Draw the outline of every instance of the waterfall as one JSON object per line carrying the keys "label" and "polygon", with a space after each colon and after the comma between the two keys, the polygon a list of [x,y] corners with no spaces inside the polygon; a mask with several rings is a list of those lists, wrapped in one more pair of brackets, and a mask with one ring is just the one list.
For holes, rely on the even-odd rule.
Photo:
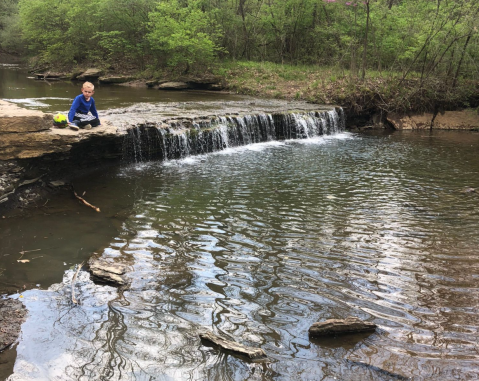
{"label": "waterfall", "polygon": [[262,114],[238,116],[214,116],[193,121],[180,119],[155,123],[145,123],[128,128],[123,149],[124,159],[137,162],[151,160],[164,160],[180,158],[222,150],[226,148],[276,140],[295,139],[305,139],[323,135],[332,135],[345,130],[345,113],[340,107],[328,111],[294,112],[288,113]]}

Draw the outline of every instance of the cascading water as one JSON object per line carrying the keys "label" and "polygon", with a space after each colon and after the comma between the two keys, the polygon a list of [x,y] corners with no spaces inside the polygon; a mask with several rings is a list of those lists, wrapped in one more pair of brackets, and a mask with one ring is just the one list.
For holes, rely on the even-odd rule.
{"label": "cascading water", "polygon": [[336,134],[345,130],[345,117],[344,112],[340,107],[327,111],[316,111],[292,113],[259,114],[239,116],[216,116],[199,120],[175,121],[156,123],[144,123],[128,128],[124,148],[124,158],[129,161],[139,162],[153,160],[164,160],[180,158],[222,150],[226,148],[276,140],[312,138],[316,136]]}

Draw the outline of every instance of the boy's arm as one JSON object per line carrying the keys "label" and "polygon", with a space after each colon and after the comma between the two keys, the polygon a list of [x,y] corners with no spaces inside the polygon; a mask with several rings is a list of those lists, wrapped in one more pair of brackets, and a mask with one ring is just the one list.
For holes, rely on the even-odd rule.
{"label": "boy's arm", "polygon": [[91,98],[92,100],[92,102],[90,110],[92,114],[93,115],[98,119],[99,119],[98,112],[97,113],[95,102],[93,98]]}
{"label": "boy's arm", "polygon": [[75,97],[69,111],[68,116],[68,121],[70,124],[73,120],[76,112],[80,104],[80,101],[78,97]]}

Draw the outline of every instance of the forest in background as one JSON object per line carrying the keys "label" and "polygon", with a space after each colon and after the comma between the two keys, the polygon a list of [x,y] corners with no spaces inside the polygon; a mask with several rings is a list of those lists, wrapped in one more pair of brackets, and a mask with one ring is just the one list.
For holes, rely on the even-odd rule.
{"label": "forest in background", "polygon": [[471,0],[377,0],[356,1],[334,0],[58,0],[3,0],[0,4],[0,38],[2,51],[35,56],[47,63],[68,64],[88,62],[103,62],[123,66],[133,65],[142,70],[148,68],[175,67],[183,71],[195,70],[202,71],[219,60],[225,59],[343,67],[364,78],[368,70],[413,73],[425,76],[446,76],[454,81],[460,75],[475,78],[479,75],[478,58],[479,1]]}
{"label": "forest in background", "polygon": [[[475,0],[369,0],[357,1],[335,0],[28,0],[1,0],[0,5],[0,49],[4,52],[27,56],[38,64],[58,68],[68,68],[98,65],[119,72],[128,72],[145,77],[157,77],[166,70],[176,74],[222,73],[241,91],[240,77],[261,75],[272,78],[285,67],[297,67],[289,75],[293,77],[309,70],[304,67],[314,67],[323,72],[328,68],[326,80],[334,81],[347,77],[349,82],[337,85],[344,90],[353,83],[357,90],[357,81],[378,78],[389,79],[387,86],[382,82],[373,85],[385,87],[377,91],[385,104],[389,102],[386,98],[397,96],[407,86],[413,96],[432,99],[429,109],[447,101],[441,93],[462,87],[468,87],[467,94],[460,95],[464,100],[477,90],[479,75],[479,2]],[[409,95],[399,95],[408,99],[400,108],[415,107]],[[251,93],[256,84],[242,82]],[[319,102],[317,90],[309,98]],[[298,98],[305,92],[304,87],[295,93]],[[326,86],[323,81],[317,87],[324,91]],[[332,98],[344,96],[338,90]]]}

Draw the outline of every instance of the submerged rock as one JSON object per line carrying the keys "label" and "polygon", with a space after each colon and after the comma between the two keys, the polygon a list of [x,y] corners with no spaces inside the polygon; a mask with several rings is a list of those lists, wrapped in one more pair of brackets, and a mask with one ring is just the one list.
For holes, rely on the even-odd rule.
{"label": "submerged rock", "polygon": [[60,180],[56,180],[54,181],[50,181],[49,184],[50,186],[55,187],[62,187],[67,185],[68,183],[66,181]]}
{"label": "submerged rock", "polygon": [[209,343],[222,348],[225,350],[241,356],[243,356],[250,360],[257,361],[263,361],[267,360],[267,356],[263,349],[259,348],[254,348],[245,346],[241,344],[223,338],[219,336],[213,334],[209,332],[201,333],[199,335],[201,339]]}
{"label": "submerged rock", "polygon": [[97,277],[108,283],[113,283],[119,285],[124,285],[128,283],[126,278],[123,276],[127,270],[127,266],[123,264],[109,262],[100,258],[92,257],[88,263],[92,274]]}
{"label": "submerged rock", "polygon": [[378,327],[373,323],[367,322],[360,319],[356,317],[349,317],[346,319],[330,319],[323,322],[317,322],[312,325],[309,329],[309,336],[314,337],[354,333],[369,332],[373,331]]}

